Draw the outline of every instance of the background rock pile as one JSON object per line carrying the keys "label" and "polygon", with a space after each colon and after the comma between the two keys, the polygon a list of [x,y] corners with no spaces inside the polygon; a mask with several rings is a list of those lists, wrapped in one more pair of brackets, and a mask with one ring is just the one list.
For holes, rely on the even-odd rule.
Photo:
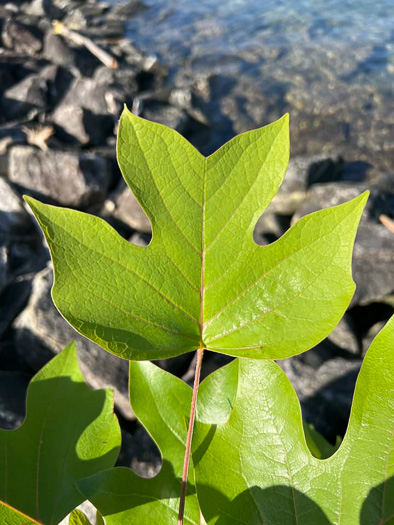
{"label": "background rock pile", "polygon": [[[123,428],[123,444],[119,464],[131,466],[144,475],[151,475],[158,469],[160,458],[154,446],[131,412],[127,393],[128,363],[113,356],[77,334],[60,316],[53,305],[50,295],[53,276],[48,251],[34,221],[23,205],[22,194],[31,194],[46,202],[74,208],[101,216],[111,223],[122,236],[139,245],[146,245],[150,238],[150,224],[122,179],[115,158],[115,138],[117,121],[125,103],[137,114],[175,128],[205,153],[209,153],[226,138],[220,120],[216,119],[214,97],[226,89],[217,75],[178,84],[157,57],[143,53],[125,35],[125,21],[147,8],[138,0],[108,8],[107,4],[74,0],[36,0],[29,2],[14,1],[0,7],[0,427],[10,429],[23,422],[25,392],[29,380],[37,370],[72,339],[77,339],[81,366],[87,382],[95,388],[110,387],[115,390],[116,410]],[[394,171],[376,172],[366,162],[322,155],[293,157],[284,183],[267,211],[255,228],[255,241],[264,245],[279,238],[291,224],[307,213],[351,199],[367,188],[371,189],[371,196],[358,233],[354,255],[354,272],[357,290],[348,312],[331,335],[312,351],[280,363],[289,376],[301,399],[305,418],[332,441],[345,431],[354,385],[363,355],[373,338],[394,310],[394,235],[379,220],[380,215],[394,216]],[[87,36],[117,60],[119,69],[108,69],[88,50],[53,32],[52,23],[55,19]],[[193,372],[193,355],[188,354],[158,364],[190,382]],[[203,376],[227,362],[228,357],[208,353],[205,358]]]}

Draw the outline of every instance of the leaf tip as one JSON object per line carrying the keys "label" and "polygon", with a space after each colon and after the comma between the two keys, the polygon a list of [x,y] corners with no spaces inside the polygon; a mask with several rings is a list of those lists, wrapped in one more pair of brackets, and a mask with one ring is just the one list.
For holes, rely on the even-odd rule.
{"label": "leaf tip", "polygon": [[43,207],[48,206],[46,205],[40,201],[32,197],[27,195],[23,195],[23,198],[26,203],[29,207],[34,216],[38,219],[38,215],[42,210]]}

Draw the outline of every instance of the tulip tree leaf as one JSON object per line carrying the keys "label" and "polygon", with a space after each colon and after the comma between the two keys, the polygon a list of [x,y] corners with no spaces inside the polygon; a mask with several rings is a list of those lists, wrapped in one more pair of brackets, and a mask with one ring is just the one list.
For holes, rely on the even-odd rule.
{"label": "tulip tree leaf", "polygon": [[120,429],[116,418],[113,413],[113,394],[111,390],[92,391],[86,384],[78,366],[75,343],[68,346],[47,364],[32,380],[28,388],[26,418],[21,427],[12,431],[0,430],[0,500],[46,525],[55,525],[84,500],[74,485],[76,481],[111,466],[115,463],[120,446]]}
{"label": "tulip tree leaf", "polygon": [[71,514],[69,518],[69,525],[91,525],[91,523],[84,513],[80,510],[79,509],[75,509]]}
{"label": "tulip tree leaf", "polygon": [[[230,417],[234,404],[238,388],[239,370],[239,365],[238,360],[234,360],[229,364],[222,367],[207,377],[202,383],[200,387],[197,402],[197,417],[200,422],[212,424],[226,423]],[[308,447],[314,456],[321,459],[328,457],[333,454],[340,444],[333,446],[318,432],[307,422],[303,421],[305,435]]]}
{"label": "tulip tree leaf", "polygon": [[[130,400],[133,411],[156,443],[162,454],[162,467],[158,475],[151,479],[142,478],[129,468],[119,467],[106,470],[79,482],[78,487],[84,496],[89,499],[105,518],[106,525],[123,525],[129,523],[167,525],[177,520],[187,428],[186,419],[189,415],[192,392],[191,388],[179,379],[149,362],[130,362]],[[193,469],[191,465],[186,502],[185,525],[199,525],[199,509],[193,483]]]}
{"label": "tulip tree leaf", "polygon": [[54,264],[55,280],[52,295],[57,308],[76,330],[109,351],[124,358],[136,360],[167,358],[203,347],[235,356],[258,358],[284,358],[307,350],[327,336],[341,318],[353,295],[354,285],[351,275],[351,256],[357,225],[367,198],[366,194],[345,204],[317,212],[301,219],[279,241],[267,246],[257,246],[253,240],[253,228],[280,186],[287,167],[289,151],[288,116],[265,127],[237,136],[209,157],[205,157],[175,131],[137,117],[125,110],[121,118],[118,139],[118,159],[124,178],[145,211],[152,225],[153,239],[148,247],[139,247],[126,242],[102,219],[79,212],[45,205],[31,198],[26,198],[47,239]]}
{"label": "tulip tree leaf", "polygon": [[4,502],[0,501],[0,523],[4,525],[43,525],[37,521],[20,512],[14,508]]}
{"label": "tulip tree leaf", "polygon": [[[176,522],[179,504],[180,482],[184,457],[184,451],[186,436],[186,420],[189,414],[192,391],[190,387],[174,376],[166,372],[149,362],[130,362],[130,401],[135,414],[148,431],[158,446],[162,454],[163,465],[159,474],[154,479],[144,479],[134,473],[131,469],[123,468],[110,469],[78,482],[78,488],[86,498],[90,500],[105,518],[107,525],[122,525],[126,523],[167,525]],[[238,384],[238,362],[237,360],[209,375],[201,384],[198,399],[198,414],[200,419],[207,422],[226,421],[230,415]],[[185,523],[203,525],[200,521],[197,501],[195,496],[193,466],[190,464],[189,487],[186,503]],[[325,438],[319,437],[323,443]]]}
{"label": "tulip tree leaf", "polygon": [[299,402],[289,381],[278,365],[270,361],[238,360],[238,386],[233,409],[227,421],[216,425],[197,422],[193,440],[193,455],[197,492],[202,511],[208,524],[232,525],[236,523],[273,525],[316,524],[377,525],[394,524],[394,316],[375,339],[366,355],[357,381],[347,433],[337,451],[326,460],[316,459],[309,450],[304,435]]}

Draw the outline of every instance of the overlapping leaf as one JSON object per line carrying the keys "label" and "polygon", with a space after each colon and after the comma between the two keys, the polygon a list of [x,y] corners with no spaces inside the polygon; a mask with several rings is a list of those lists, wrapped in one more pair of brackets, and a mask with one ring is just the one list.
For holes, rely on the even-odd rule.
{"label": "overlapping leaf", "polygon": [[[150,433],[162,453],[163,465],[159,474],[154,479],[143,479],[128,468],[119,468],[109,469],[79,482],[78,486],[81,491],[105,517],[107,525],[122,525],[126,523],[166,525],[176,522],[179,504],[179,499],[186,433],[186,420],[189,414],[192,391],[190,387],[174,376],[147,362],[131,362],[130,367],[130,398],[133,411]],[[206,378],[201,384],[198,400],[198,412],[200,420],[207,422],[225,422],[231,413],[237,390],[239,365],[236,360],[228,366],[220,369]],[[200,521],[198,504],[195,496],[193,467],[191,464],[190,470],[188,494],[186,500],[186,510],[185,523],[201,525],[205,522]],[[319,442],[328,446],[323,438],[319,436]],[[221,476],[221,468],[217,475]]]}
{"label": "overlapping leaf", "polygon": [[54,301],[63,316],[82,334],[121,357],[136,360],[167,358],[202,347],[227,354],[258,358],[281,358],[305,351],[319,342],[332,330],[344,312],[355,289],[351,276],[351,253],[357,225],[366,199],[364,195],[346,204],[304,217],[279,240],[269,246],[259,247],[254,243],[252,233],[257,220],[269,204],[281,183],[287,166],[289,149],[287,116],[268,126],[237,136],[208,158],[204,157],[176,132],[163,126],[140,119],[125,110],[121,118],[118,141],[118,157],[123,176],[150,219],[153,230],[153,240],[147,248],[134,246],[125,241],[103,220],[83,213],[44,205],[32,199],[27,199],[48,241],[55,268]]}
{"label": "overlapping leaf", "polygon": [[303,430],[299,401],[286,376],[275,363],[268,361],[237,360],[238,374],[232,374],[238,381],[233,409],[227,421],[216,425],[197,423],[194,438],[194,462],[198,497],[207,524],[284,525],[298,524],[307,525],[381,525],[394,523],[394,316],[375,339],[366,355],[357,381],[348,430],[340,447],[330,458],[323,461],[315,458],[308,449]]}
{"label": "overlapping leaf", "polygon": [[0,430],[0,500],[46,525],[56,525],[84,499],[74,485],[77,480],[109,467],[115,463],[120,445],[120,431],[118,423],[113,413],[113,393],[109,391],[92,391],[85,383],[78,366],[75,344],[71,344],[45,366],[32,380],[28,388],[26,419],[19,429],[11,431]]}
{"label": "overlapping leaf", "polygon": [[4,502],[0,501],[0,524],[5,525],[42,525],[37,521],[22,513],[17,510],[9,505],[5,504]]}
{"label": "overlapping leaf", "polygon": [[[142,478],[130,469],[121,467],[106,470],[79,482],[78,487],[85,497],[91,501],[104,517],[107,525],[124,525],[130,523],[141,525],[167,525],[176,522],[178,513],[182,471],[186,438],[186,419],[189,415],[191,398],[191,388],[180,380],[149,362],[136,363],[130,362],[130,401],[134,412],[149,432],[161,451],[163,463],[161,470],[157,476],[151,479]],[[190,481],[186,499],[185,525],[199,525],[199,509],[193,483],[193,469],[190,468]]]}

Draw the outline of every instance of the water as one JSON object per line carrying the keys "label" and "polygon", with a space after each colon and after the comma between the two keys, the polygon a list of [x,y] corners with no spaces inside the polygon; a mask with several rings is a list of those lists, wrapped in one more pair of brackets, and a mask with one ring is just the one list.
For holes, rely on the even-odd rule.
{"label": "water", "polygon": [[232,123],[226,133],[230,135],[264,124],[288,110],[291,116],[293,152],[313,154],[328,150],[355,159],[363,158],[385,169],[394,163],[394,0],[265,0],[198,0],[146,0],[150,8],[128,23],[128,34],[144,50],[156,54],[169,66],[172,76],[178,84],[194,82],[199,86],[204,78],[208,84],[214,127],[224,125],[221,118]]}

